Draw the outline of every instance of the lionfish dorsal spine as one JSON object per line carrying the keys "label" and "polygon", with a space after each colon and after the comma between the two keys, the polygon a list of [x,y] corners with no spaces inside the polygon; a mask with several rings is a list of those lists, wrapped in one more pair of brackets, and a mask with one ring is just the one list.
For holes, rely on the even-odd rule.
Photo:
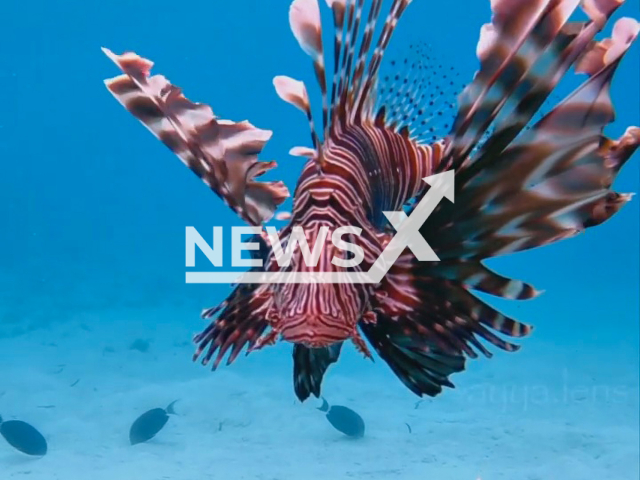
{"label": "lionfish dorsal spine", "polygon": [[[362,21],[365,10],[365,0],[326,0],[332,11],[335,34],[331,96],[329,100],[327,88],[327,78],[322,41],[322,25],[318,0],[294,0],[290,8],[289,21],[294,35],[304,52],[311,56],[323,99],[323,124],[324,140],[338,129],[350,124],[366,121],[373,122],[374,91],[377,85],[377,77],[383,55],[400,18],[412,0],[394,0],[374,48],[374,34],[382,6],[384,0],[373,0],[369,6],[367,21],[362,30]],[[313,123],[309,107],[306,111],[313,131]],[[311,136],[319,143],[319,138],[314,131]],[[360,41],[360,47],[356,58],[356,48]],[[318,143],[314,148],[320,148]]]}
{"label": "lionfish dorsal spine", "polygon": [[[338,85],[336,96],[332,104],[332,112],[331,125],[334,125],[339,117],[343,116],[343,109],[341,108],[344,104],[343,99],[347,81],[349,74],[349,66],[348,53],[351,49],[353,24],[355,19],[355,4],[353,0],[342,0],[333,4],[343,3],[347,17],[347,21],[346,25],[341,27],[340,32],[336,27],[336,35],[340,35],[340,51],[337,55],[341,61],[340,67],[336,64],[336,68],[333,73],[334,81],[337,79]],[[326,135],[329,135],[329,130]]]}
{"label": "lionfish dorsal spine", "polygon": [[356,45],[358,40],[363,8],[363,0],[358,0],[357,7],[354,0],[351,1],[350,9],[349,30],[344,34],[347,35],[344,55],[346,59],[346,63],[343,62],[343,69],[341,73],[341,82],[342,87],[340,93],[339,99],[340,105],[340,112],[343,118],[347,113],[347,109],[352,100],[354,86],[353,77],[354,58]]}
{"label": "lionfish dorsal spine", "polygon": [[[328,112],[326,73],[322,35],[322,26],[319,6],[316,0],[296,0],[291,5],[289,13],[289,22],[294,35],[304,52],[312,58],[317,81],[321,89],[323,100],[323,129],[326,129]],[[278,95],[286,101],[290,100],[282,96],[290,89],[304,90],[305,100],[302,105],[290,101],[304,111],[308,120],[311,132],[313,147],[316,151],[316,160],[320,168],[322,164],[321,142],[317,134],[305,84],[289,78],[285,83],[284,77],[277,77],[274,81]],[[280,90],[276,83],[280,79]]]}
{"label": "lionfish dorsal spine", "polygon": [[[344,24],[346,8],[346,0],[326,0],[333,13],[334,28],[335,32],[334,39],[334,72],[338,71],[340,67],[340,59],[342,48]],[[329,110],[328,115],[331,120],[333,119],[334,111],[338,93],[338,77],[333,75],[331,96],[329,104]],[[324,135],[326,139],[328,126],[325,126]]]}
{"label": "lionfish dorsal spine", "polygon": [[358,58],[356,64],[355,70],[352,83],[354,94],[361,91],[361,82],[362,82],[369,51],[372,43],[373,36],[382,4],[382,0],[374,0],[369,12],[369,17],[365,29]]}
{"label": "lionfish dorsal spine", "polygon": [[317,135],[314,124],[308,93],[304,82],[296,80],[287,76],[281,76],[274,77],[273,83],[277,93],[280,98],[288,103],[292,104],[306,114],[310,127],[314,156],[321,159],[321,142]]}
{"label": "lionfish dorsal spine", "polygon": [[364,84],[359,89],[354,110],[354,116],[359,119],[364,115],[370,116],[374,113],[364,110],[375,88],[382,59],[391,39],[393,33],[401,17],[412,0],[394,0],[390,11],[384,25],[377,44],[373,52]]}

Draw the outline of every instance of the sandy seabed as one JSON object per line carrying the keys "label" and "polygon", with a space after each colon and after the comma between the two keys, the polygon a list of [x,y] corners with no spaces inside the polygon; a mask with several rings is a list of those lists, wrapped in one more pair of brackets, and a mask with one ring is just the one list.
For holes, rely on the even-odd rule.
{"label": "sandy seabed", "polygon": [[[350,440],[333,429],[313,402],[296,403],[291,383],[290,346],[283,345],[239,358],[233,366],[220,369],[214,374],[191,361],[191,336],[199,327],[192,309],[159,310],[133,309],[87,313],[16,337],[0,339],[0,414],[6,419],[22,419],[36,426],[47,438],[50,452],[41,460],[25,457],[0,440],[0,480],[195,480],[205,479],[254,480],[399,479],[414,480],[637,480],[640,474],[637,358],[629,358],[629,369],[611,367],[597,361],[598,355],[547,347],[543,355],[532,349],[471,363],[468,371],[453,378],[458,387],[435,399],[419,400],[396,380],[382,361],[367,362],[349,349],[328,376],[323,389],[330,402],[351,407],[363,416],[368,427],[364,440]],[[177,413],[153,441],[132,447],[128,442],[128,427],[137,416],[150,408],[164,407],[177,398]],[[137,338],[150,341],[147,353],[129,349]]]}

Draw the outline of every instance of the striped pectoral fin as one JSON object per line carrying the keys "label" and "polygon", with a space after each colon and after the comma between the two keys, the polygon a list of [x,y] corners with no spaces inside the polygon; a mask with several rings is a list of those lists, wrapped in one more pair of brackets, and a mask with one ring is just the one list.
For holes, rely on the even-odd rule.
{"label": "striped pectoral fin", "polygon": [[338,360],[342,346],[342,341],[327,347],[317,348],[311,348],[299,344],[295,344],[293,349],[294,371],[294,388],[297,398],[301,401],[305,401],[312,393],[315,397],[319,397],[321,393],[321,387],[324,376],[329,366]]}
{"label": "striped pectoral fin", "polygon": [[444,386],[453,387],[448,377],[452,374],[464,370],[466,357],[477,358],[479,353],[487,357],[493,356],[482,340],[503,350],[511,352],[518,350],[519,346],[507,341],[500,336],[521,337],[528,335],[532,328],[502,314],[486,304],[468,291],[472,282],[475,288],[508,298],[530,298],[536,290],[520,282],[508,281],[483,268],[461,267],[457,269],[450,266],[446,268],[437,264],[426,267],[420,264],[396,263],[376,292],[375,300],[372,306],[377,315],[377,322],[361,323],[360,328],[377,352],[390,366],[396,375],[416,394],[438,395]]}
{"label": "striped pectoral fin", "polygon": [[[473,81],[459,97],[459,110],[452,132],[453,139],[449,150],[455,168],[467,167],[474,163],[490,161],[522,131],[574,63],[580,64],[593,45],[593,38],[603,27],[622,1],[536,0],[497,0],[492,3],[493,21],[483,27],[477,49],[480,68]],[[470,154],[495,120],[494,130],[483,147],[488,154],[484,156]],[[582,22],[568,21],[572,14],[580,6],[591,20]]]}
{"label": "striped pectoral fin", "polygon": [[360,327],[369,342],[381,358],[386,362],[397,377],[416,395],[436,396],[442,392],[443,387],[454,388],[448,376],[465,370],[465,357],[461,353],[453,351],[445,351],[431,343],[429,338],[403,328],[403,324],[410,323],[409,319],[395,320],[380,314],[375,323],[362,323]]}
{"label": "striped pectoral fin", "polygon": [[276,166],[275,162],[260,162],[256,159],[273,132],[256,128],[247,121],[237,123],[231,121],[218,119],[208,105],[191,102],[182,94],[181,90],[161,75],[150,76],[152,62],[131,52],[119,55],[103,48],[106,54],[125,74],[104,81],[107,87],[117,100],[171,150],[242,218],[252,225],[258,225],[270,219],[278,206],[290,195],[283,182],[259,182],[255,179]]}
{"label": "striped pectoral fin", "polygon": [[474,163],[464,166],[456,172],[456,201],[454,206],[442,204],[430,217],[421,230],[441,259],[465,258],[477,260],[534,248],[574,236],[609,219],[630,199],[632,195],[616,193],[611,188],[621,168],[640,145],[640,129],[632,126],[617,140],[608,139],[602,131],[614,118],[614,110],[609,92],[612,79],[619,63],[640,31],[640,23],[624,17],[615,24],[611,38],[592,43],[582,53],[576,69],[589,76],[576,90],[540,120],[505,147],[498,141],[489,140]]}
{"label": "striped pectoral fin", "polygon": [[474,290],[507,299],[518,300],[533,299],[542,293],[529,284],[500,275],[490,269],[478,261],[457,261],[437,262],[424,267],[430,276],[457,283],[467,289]]}
{"label": "striped pectoral fin", "polygon": [[228,299],[218,307],[204,311],[202,315],[204,319],[211,319],[219,312],[218,317],[214,319],[204,331],[194,337],[194,342],[198,345],[193,357],[194,361],[200,358],[203,365],[207,365],[214,358],[212,369],[216,369],[227,353],[229,353],[227,365],[231,364],[237,357],[246,345],[248,349],[247,354],[260,344],[264,344],[273,331],[267,331],[270,327],[268,316],[272,303],[272,298],[267,285],[250,285],[240,284],[233,292]]}
{"label": "striped pectoral fin", "polygon": [[[492,3],[492,22],[483,26],[477,48],[477,55],[480,62],[480,67],[474,79],[459,96],[459,110],[453,128],[452,156],[456,158],[455,167],[459,167],[458,161],[469,162],[468,155],[477,143],[511,95],[515,93],[517,85],[526,78],[528,71],[553,40],[553,33],[561,28],[567,13],[553,8],[551,0],[497,0]],[[578,5],[578,0],[564,1],[560,0],[554,4],[570,4],[575,9]]]}

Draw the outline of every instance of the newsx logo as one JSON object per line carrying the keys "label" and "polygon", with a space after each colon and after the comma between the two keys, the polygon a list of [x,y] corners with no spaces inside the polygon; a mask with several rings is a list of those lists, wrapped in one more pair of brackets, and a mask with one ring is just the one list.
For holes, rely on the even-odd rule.
{"label": "newsx logo", "polygon": [[[455,178],[454,171],[451,170],[422,179],[431,187],[416,206],[409,217],[404,211],[383,212],[391,224],[396,229],[396,233],[368,272],[272,272],[252,271],[241,273],[229,271],[200,272],[186,271],[186,283],[372,283],[376,284],[380,282],[407,246],[419,261],[439,261],[438,257],[420,233],[419,230],[444,197],[454,203],[454,188]],[[295,247],[300,246],[306,265],[311,267],[317,265],[321,250],[328,237],[328,228],[322,228],[311,251],[302,227],[294,227],[286,248],[283,249],[275,227],[266,227],[267,235],[279,267],[289,266]],[[213,247],[210,246],[194,227],[186,227],[186,267],[195,268],[195,259],[196,247],[205,255],[214,267],[222,268],[222,227],[214,227]],[[232,267],[262,267],[262,258],[242,259],[242,251],[259,249],[259,242],[243,242],[241,238],[242,234],[261,234],[261,227],[232,227]],[[348,234],[360,235],[361,229],[355,226],[344,226],[335,229],[330,240],[339,249],[351,252],[354,257],[348,260],[336,256],[331,260],[334,265],[347,268],[359,265],[365,256],[360,246],[344,241],[341,236]]]}

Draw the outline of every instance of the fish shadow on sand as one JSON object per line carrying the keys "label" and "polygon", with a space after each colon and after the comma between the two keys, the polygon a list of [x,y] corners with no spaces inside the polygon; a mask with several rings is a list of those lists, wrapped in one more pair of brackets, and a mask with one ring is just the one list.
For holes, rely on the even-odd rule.
{"label": "fish shadow on sand", "polygon": [[[0,463],[3,467],[12,467],[29,466],[35,463],[43,461],[43,457],[32,456],[28,456],[17,452],[8,452],[0,455]],[[0,477],[1,479],[6,477]]]}
{"label": "fish shadow on sand", "polygon": [[332,436],[330,435],[325,437],[324,439],[327,445],[343,444],[347,443],[348,444],[355,443],[364,445],[368,443],[368,438],[364,437],[355,437],[343,435],[339,436]]}
{"label": "fish shadow on sand", "polygon": [[184,442],[178,441],[174,441],[155,437],[149,440],[132,446],[129,442],[124,445],[129,448],[146,449],[147,452],[152,453],[155,448],[162,447],[178,448],[179,447],[184,446]]}

